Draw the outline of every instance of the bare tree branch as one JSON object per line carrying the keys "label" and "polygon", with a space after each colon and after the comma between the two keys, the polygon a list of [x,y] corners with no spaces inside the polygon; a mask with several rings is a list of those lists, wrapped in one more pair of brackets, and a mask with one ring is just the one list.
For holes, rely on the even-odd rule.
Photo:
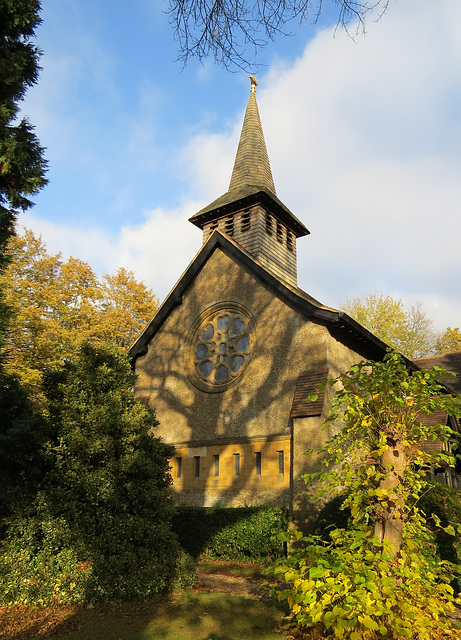
{"label": "bare tree branch", "polygon": [[[202,61],[211,54],[218,63],[229,69],[236,68],[249,70],[251,57],[264,47],[278,35],[291,35],[287,28],[290,23],[296,22],[300,25],[309,20],[313,25],[317,22],[324,8],[322,0],[169,0],[168,16],[179,43],[179,60],[186,64],[189,59],[194,57]],[[373,14],[378,20],[387,10],[390,0],[332,0],[337,7],[337,25],[345,28],[347,32],[353,24],[355,31],[364,31],[366,18]]]}

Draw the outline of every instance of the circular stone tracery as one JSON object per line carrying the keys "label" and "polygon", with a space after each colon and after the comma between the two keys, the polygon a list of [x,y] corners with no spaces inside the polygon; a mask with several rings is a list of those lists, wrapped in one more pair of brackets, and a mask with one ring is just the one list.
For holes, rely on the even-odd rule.
{"label": "circular stone tracery", "polygon": [[194,364],[194,371],[199,382],[209,388],[221,389],[231,385],[239,379],[251,358],[254,341],[254,332],[250,318],[242,310],[225,308],[215,311],[200,322],[194,333],[191,345],[192,357]]}

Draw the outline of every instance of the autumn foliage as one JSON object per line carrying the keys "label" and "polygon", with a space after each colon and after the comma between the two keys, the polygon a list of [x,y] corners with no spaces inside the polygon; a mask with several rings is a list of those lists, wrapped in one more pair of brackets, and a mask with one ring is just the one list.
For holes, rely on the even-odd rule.
{"label": "autumn foliage", "polygon": [[127,349],[154,314],[158,305],[157,297],[142,282],[138,282],[131,271],[121,268],[111,275],[106,274],[101,279],[86,262],[72,257],[65,261],[60,254],[49,254],[44,243],[29,230],[25,230],[24,235],[13,237],[10,242],[11,262],[0,278],[0,283],[5,289],[5,300],[12,310],[6,346],[6,372],[17,375],[22,384],[28,389],[36,403],[43,404],[42,379],[44,370],[56,368],[73,356],[84,343],[100,344],[104,342],[112,342],[123,348]]}

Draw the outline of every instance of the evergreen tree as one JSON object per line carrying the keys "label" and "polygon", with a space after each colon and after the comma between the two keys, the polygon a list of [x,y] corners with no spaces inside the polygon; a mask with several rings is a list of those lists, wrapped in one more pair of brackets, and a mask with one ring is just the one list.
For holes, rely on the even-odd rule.
{"label": "evergreen tree", "polygon": [[[33,132],[33,128],[26,118],[18,119],[19,103],[24,97],[26,90],[37,82],[39,70],[38,62],[41,52],[30,41],[40,23],[39,12],[41,7],[39,0],[0,0],[0,272],[4,270],[8,262],[7,242],[14,233],[15,218],[18,209],[26,209],[33,205],[28,197],[37,193],[45,184],[46,163],[41,145]],[[0,286],[0,359],[3,351],[5,333],[8,320],[8,308],[4,301],[4,291]]]}
{"label": "evergreen tree", "polygon": [[44,419],[36,414],[24,389],[15,377],[4,373],[0,367],[0,487],[0,537],[4,530],[6,520],[14,513],[22,511],[29,502],[34,499],[36,488],[42,482],[46,468],[45,459],[41,450],[48,437],[47,425]]}
{"label": "evergreen tree", "polygon": [[66,363],[60,371],[52,371],[46,379],[45,389],[49,399],[49,424],[51,437],[46,448],[49,471],[38,493],[34,508],[12,522],[0,566],[0,594],[8,593],[8,602],[89,602],[148,597],[168,589],[175,575],[178,545],[170,527],[173,507],[168,489],[171,482],[168,459],[175,451],[154,436],[156,420],[150,409],[133,399],[134,376],[125,353],[113,345],[94,346],[84,345],[75,359]]}

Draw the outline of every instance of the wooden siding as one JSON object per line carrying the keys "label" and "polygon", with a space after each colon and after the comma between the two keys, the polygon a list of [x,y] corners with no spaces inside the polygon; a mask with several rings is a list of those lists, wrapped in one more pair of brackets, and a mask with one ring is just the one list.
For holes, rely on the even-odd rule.
{"label": "wooden siding", "polygon": [[[286,226],[278,220],[275,216],[271,216],[273,233],[269,234],[266,229],[266,210],[258,205],[248,209],[244,209],[233,214],[233,232],[229,235],[266,268],[283,281],[293,286],[297,286],[297,272],[296,239],[293,233],[290,249],[288,246]],[[218,228],[223,234],[229,230],[229,216],[224,216],[219,219],[209,223],[203,228],[203,244],[207,241],[214,229]],[[277,225],[282,229],[282,241],[278,240]],[[251,221],[249,226],[245,224],[247,213]]]}

